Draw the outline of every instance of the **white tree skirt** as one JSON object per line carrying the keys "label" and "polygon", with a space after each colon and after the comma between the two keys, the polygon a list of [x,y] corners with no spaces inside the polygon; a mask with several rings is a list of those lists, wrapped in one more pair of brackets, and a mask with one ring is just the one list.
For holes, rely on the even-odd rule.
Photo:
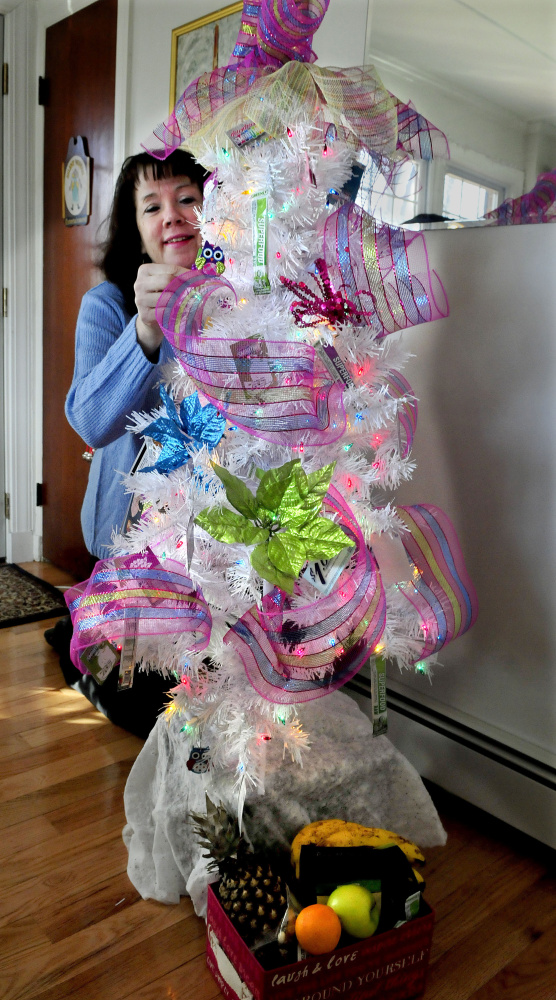
{"label": "white tree skirt", "polygon": [[[267,743],[265,792],[248,792],[244,814],[245,828],[253,844],[286,851],[297,832],[311,821],[334,817],[394,831],[416,842],[422,848],[444,844],[447,838],[434,806],[416,770],[384,736],[373,738],[371,723],[351,698],[339,691],[301,706],[300,717],[311,741],[302,767],[282,758],[282,747]],[[124,795],[127,824],[122,834],[129,853],[127,875],[143,897],[176,904],[182,895],[191,896],[197,915],[206,916],[206,887],[216,876],[209,876],[189,818],[190,811],[205,813],[205,792],[234,812],[238,808],[233,793],[234,774],[216,770],[198,774],[187,769],[192,743],[180,730],[180,720],[160,717],[130,772]],[[209,733],[203,743],[210,744]]]}

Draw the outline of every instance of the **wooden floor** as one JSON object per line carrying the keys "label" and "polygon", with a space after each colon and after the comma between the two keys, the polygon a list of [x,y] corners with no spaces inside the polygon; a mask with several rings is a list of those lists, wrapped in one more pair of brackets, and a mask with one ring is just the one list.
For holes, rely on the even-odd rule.
{"label": "wooden floor", "polygon": [[[44,621],[0,630],[0,997],[4,1000],[66,1000],[208,1000],[221,995],[204,965],[204,923],[195,916],[188,899],[173,907],[141,899],[126,876],[127,854],[120,835],[124,823],[123,790],[129,770],[143,742],[111,724],[80,695],[65,686],[56,655],[42,636],[53,621]],[[448,834],[448,846],[427,851],[427,899],[437,912],[426,1000],[556,1000],[556,883],[553,854],[451,797],[432,789]],[[23,565],[57,585],[71,582],[62,572],[41,564]]]}

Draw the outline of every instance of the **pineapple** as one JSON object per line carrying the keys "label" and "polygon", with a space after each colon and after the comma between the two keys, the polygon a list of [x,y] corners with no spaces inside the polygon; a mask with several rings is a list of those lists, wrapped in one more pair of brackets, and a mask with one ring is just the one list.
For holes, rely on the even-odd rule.
{"label": "pineapple", "polygon": [[229,815],[225,807],[215,805],[206,794],[207,815],[190,814],[195,824],[194,832],[200,840],[201,846],[209,850],[203,857],[213,858],[208,868],[213,871],[218,870],[220,877],[217,891],[222,907],[244,940],[251,945],[268,933],[276,930],[286,909],[287,902],[285,882],[280,874],[274,871],[269,861],[261,854],[254,854],[240,833],[237,820]]}

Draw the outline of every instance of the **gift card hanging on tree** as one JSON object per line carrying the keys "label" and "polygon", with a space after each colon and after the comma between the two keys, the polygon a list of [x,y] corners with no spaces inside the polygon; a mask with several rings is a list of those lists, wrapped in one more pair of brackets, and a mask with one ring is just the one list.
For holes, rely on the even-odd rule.
{"label": "gift card hanging on tree", "polygon": [[118,691],[130,689],[133,684],[136,661],[137,627],[137,623],[135,619],[126,619],[125,624],[125,633],[122,644],[118,682]]}

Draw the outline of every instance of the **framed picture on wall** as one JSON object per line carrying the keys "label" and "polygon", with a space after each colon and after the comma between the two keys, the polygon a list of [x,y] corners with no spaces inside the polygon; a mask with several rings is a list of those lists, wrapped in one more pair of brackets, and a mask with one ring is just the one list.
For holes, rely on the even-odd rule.
{"label": "framed picture on wall", "polygon": [[236,2],[210,14],[205,15],[174,29],[172,33],[170,94],[170,111],[172,111],[177,99],[191,82],[203,73],[210,72],[218,66],[226,65],[230,58],[241,26],[242,2]]}

